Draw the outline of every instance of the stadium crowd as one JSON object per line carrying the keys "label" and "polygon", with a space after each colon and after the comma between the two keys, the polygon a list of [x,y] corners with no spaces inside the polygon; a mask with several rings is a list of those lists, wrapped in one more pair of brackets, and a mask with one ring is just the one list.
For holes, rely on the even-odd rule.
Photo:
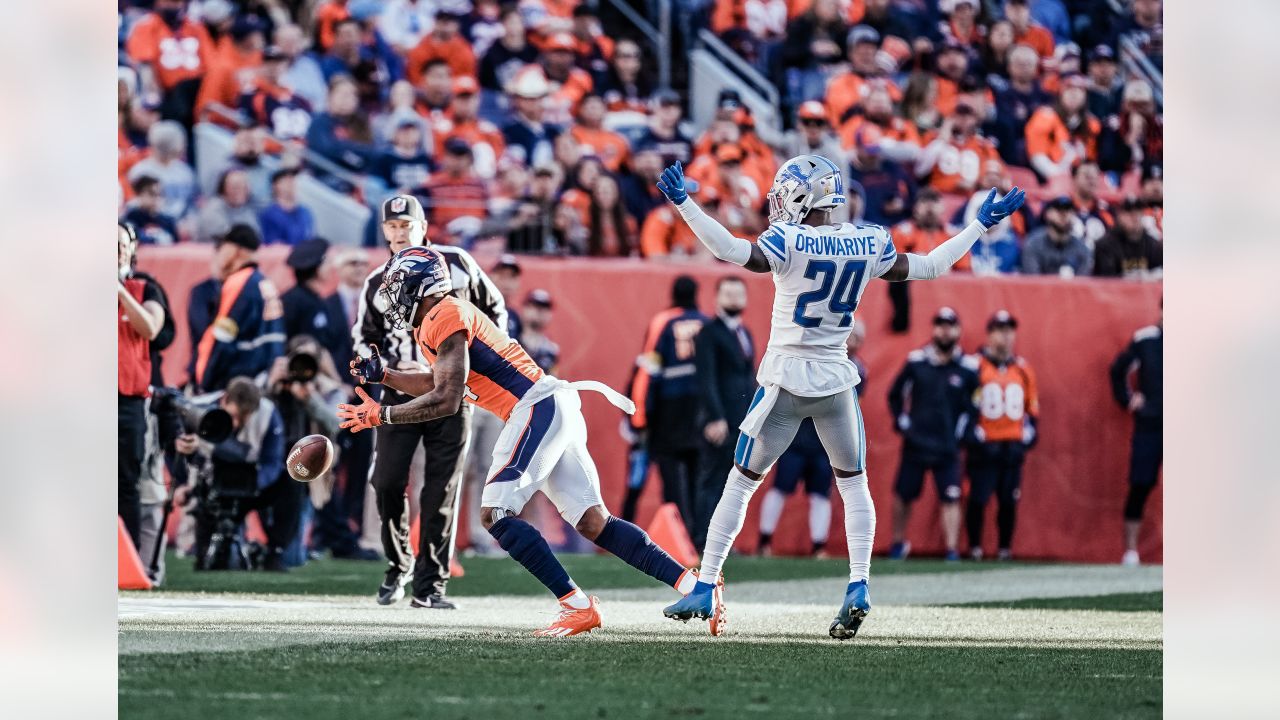
{"label": "stadium crowd", "polygon": [[[1123,72],[1122,46],[1135,47],[1152,67],[1161,68],[1161,0],[740,0],[674,3],[694,27],[704,24],[777,85],[788,131],[769,145],[739,93],[726,89],[705,129],[687,122],[682,92],[657,86],[655,51],[606,5],[570,0],[302,0],[124,0],[119,17],[119,170],[121,215],[136,227],[142,244],[214,241],[238,223],[254,228],[266,243],[296,244],[324,231],[299,197],[300,172],[374,208],[393,192],[413,193],[427,209],[432,241],[466,247],[490,242],[516,253],[658,258],[706,256],[653,187],[661,167],[679,159],[701,187],[694,197],[728,227],[751,238],[765,227],[764,198],[780,161],[801,151],[828,155],[847,167],[852,219],[891,226],[900,249],[927,250],[974,215],[985,187],[1030,187],[1032,203],[987,236],[956,271],[1146,277],[1162,266],[1162,119],[1156,86]],[[228,151],[219,157],[195,157],[193,126],[206,121],[232,133]],[[375,213],[363,238],[330,238],[342,244],[380,245]],[[207,195],[196,178],[217,177]]]}

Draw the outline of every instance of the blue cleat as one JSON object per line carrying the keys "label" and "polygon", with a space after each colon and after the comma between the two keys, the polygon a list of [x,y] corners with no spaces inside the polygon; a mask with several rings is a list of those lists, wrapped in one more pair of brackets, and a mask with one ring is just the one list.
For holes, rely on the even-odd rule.
{"label": "blue cleat", "polygon": [[960,555],[958,551],[954,549],[947,551],[945,557],[945,562],[960,562]]}
{"label": "blue cleat", "polygon": [[911,543],[907,541],[893,543],[891,547],[888,558],[892,560],[904,560],[909,556],[911,549]]}
{"label": "blue cleat", "polygon": [[840,610],[829,629],[830,636],[839,640],[853,639],[871,608],[869,593],[866,580],[849,583],[846,594]]}
{"label": "blue cleat", "polygon": [[716,613],[717,600],[716,595],[716,586],[699,580],[692,591],[668,607],[664,608],[663,613],[667,618],[688,622],[692,618],[705,619],[712,618]]}

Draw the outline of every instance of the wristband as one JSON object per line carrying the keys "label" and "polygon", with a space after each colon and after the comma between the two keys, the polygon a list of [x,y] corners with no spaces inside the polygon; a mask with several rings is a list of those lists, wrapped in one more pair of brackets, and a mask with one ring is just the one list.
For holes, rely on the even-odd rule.
{"label": "wristband", "polygon": [[394,406],[382,406],[380,413],[380,418],[381,424],[388,425],[393,423],[391,416],[391,411]]}

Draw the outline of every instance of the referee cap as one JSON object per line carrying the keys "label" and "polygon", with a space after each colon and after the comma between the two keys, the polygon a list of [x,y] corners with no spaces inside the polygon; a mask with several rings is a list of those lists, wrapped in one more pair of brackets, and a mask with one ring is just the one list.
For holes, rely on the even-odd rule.
{"label": "referee cap", "polygon": [[419,199],[411,195],[399,194],[388,198],[381,206],[381,222],[396,219],[405,219],[425,222],[425,215]]}

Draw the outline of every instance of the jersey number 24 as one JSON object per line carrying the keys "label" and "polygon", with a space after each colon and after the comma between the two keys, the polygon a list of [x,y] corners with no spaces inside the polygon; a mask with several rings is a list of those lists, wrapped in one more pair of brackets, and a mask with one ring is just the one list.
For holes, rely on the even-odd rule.
{"label": "jersey number 24", "polygon": [[832,314],[842,316],[836,327],[849,327],[858,302],[858,295],[868,263],[862,260],[845,261],[837,279],[837,262],[829,260],[809,260],[803,275],[808,279],[819,279],[819,286],[813,290],[800,294],[797,298],[793,319],[797,325],[807,328],[820,327],[823,318],[807,317],[806,310],[808,305],[828,300],[828,308]]}

